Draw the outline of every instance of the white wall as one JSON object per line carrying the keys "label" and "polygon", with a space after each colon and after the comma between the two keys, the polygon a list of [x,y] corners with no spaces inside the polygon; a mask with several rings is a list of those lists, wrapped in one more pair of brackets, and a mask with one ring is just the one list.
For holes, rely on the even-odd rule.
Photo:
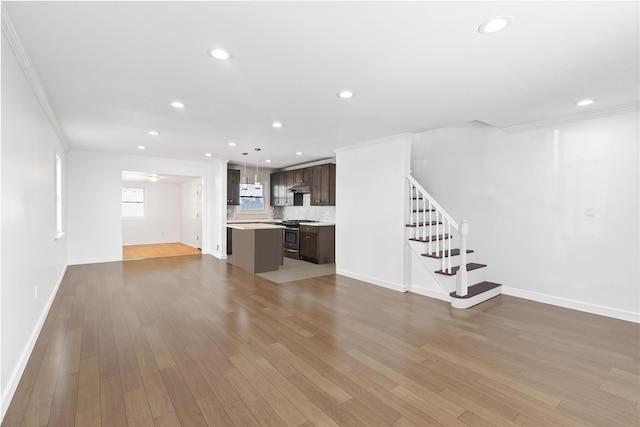
{"label": "white wall", "polygon": [[198,192],[202,186],[202,180],[198,178],[183,183],[180,188],[181,194],[181,208],[179,241],[194,248],[200,247],[200,239],[202,238],[201,215],[198,219],[198,206],[200,203]]}
{"label": "white wall", "polygon": [[206,162],[198,162],[73,150],[68,155],[68,252],[69,264],[79,264],[122,260],[121,171],[136,171],[159,174],[204,177],[203,198],[205,202],[203,208],[206,235],[210,240],[203,240],[203,253],[209,253],[221,258],[219,247],[221,243],[221,230],[224,217],[219,213],[225,209],[225,196],[221,191],[221,180],[226,186],[226,174],[222,177],[219,165],[223,162],[214,158]]}
{"label": "white wall", "polygon": [[404,236],[406,195],[406,176],[409,171],[410,153],[412,135],[404,134],[342,148],[336,150],[336,273],[404,292],[406,280],[405,255],[407,248]]}
{"label": "white wall", "polygon": [[[3,33],[1,51],[2,70],[1,75],[2,97],[1,160],[1,219],[0,320],[1,335],[0,366],[1,419],[3,417],[22,373],[66,267],[67,240],[65,236],[55,240],[56,231],[55,214],[55,153],[61,157],[64,171],[68,165],[63,147],[40,106],[13,53]],[[38,296],[34,297],[37,284]],[[63,175],[63,197],[65,192]]]}
{"label": "white wall", "polygon": [[[203,214],[203,232],[206,237],[205,242],[210,242],[210,248],[209,253],[221,259],[226,259],[226,241],[227,231],[226,227],[227,209],[226,201],[227,179],[227,160],[217,159],[212,159],[211,164],[212,171],[208,186],[209,191],[204,193],[203,206],[209,214]],[[202,252],[205,253],[205,247]]]}
{"label": "white wall", "polygon": [[[470,220],[469,249],[476,249],[475,260],[489,265],[487,279],[504,284],[505,293],[577,309],[635,321],[640,321],[639,232],[639,192],[638,113],[627,113],[509,135],[478,122],[425,132],[414,142],[412,150],[412,168],[414,176],[454,218]],[[593,209],[593,216],[585,215],[589,208]]]}
{"label": "white wall", "polygon": [[174,184],[163,184],[159,182],[144,184],[123,182],[122,187],[144,188],[145,197],[144,204],[145,214],[143,218],[122,218],[123,245],[133,245],[180,242],[181,212],[181,186]]}

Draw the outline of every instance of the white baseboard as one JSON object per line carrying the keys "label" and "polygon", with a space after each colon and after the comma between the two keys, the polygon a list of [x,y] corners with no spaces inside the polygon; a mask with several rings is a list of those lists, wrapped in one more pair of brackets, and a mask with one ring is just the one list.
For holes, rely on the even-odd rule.
{"label": "white baseboard", "polygon": [[336,274],[342,275],[351,278],[372,284],[393,290],[401,292],[406,292],[407,290],[406,285],[402,284],[386,281],[372,277],[340,269],[336,269]]}
{"label": "white baseboard", "polygon": [[410,292],[437,299],[450,303],[451,299],[450,295],[443,290],[437,290],[416,285],[411,285],[408,290]]}
{"label": "white baseboard", "polygon": [[5,388],[2,392],[0,400],[0,424],[1,424],[18,385],[42,328],[65,275],[67,270],[67,265],[65,265],[59,276],[56,284],[41,314],[30,335],[25,347],[22,352],[16,366],[12,372]]}
{"label": "white baseboard", "polygon": [[219,251],[214,251],[206,253],[216,258],[221,260],[225,260],[227,259],[227,255],[225,254],[223,254]]}
{"label": "white baseboard", "polygon": [[640,323],[640,313],[633,312],[579,301],[521,289],[502,286],[502,292],[503,294],[522,298],[544,303],[585,312],[637,323]]}
{"label": "white baseboard", "polygon": [[103,257],[99,258],[79,259],[73,259],[68,261],[68,265],[73,265],[94,264],[99,263],[116,262],[123,261],[122,256],[118,257]]}

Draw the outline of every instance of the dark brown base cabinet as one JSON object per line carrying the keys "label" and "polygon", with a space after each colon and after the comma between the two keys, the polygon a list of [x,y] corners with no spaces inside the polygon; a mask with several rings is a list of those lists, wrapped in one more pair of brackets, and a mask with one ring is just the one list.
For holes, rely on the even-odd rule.
{"label": "dark brown base cabinet", "polygon": [[301,259],[318,264],[332,263],[335,262],[335,226],[300,226],[300,241],[299,250]]}

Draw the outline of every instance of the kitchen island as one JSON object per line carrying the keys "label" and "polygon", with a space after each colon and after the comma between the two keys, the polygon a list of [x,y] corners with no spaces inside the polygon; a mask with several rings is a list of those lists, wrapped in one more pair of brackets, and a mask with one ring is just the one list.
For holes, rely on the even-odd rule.
{"label": "kitchen island", "polygon": [[278,270],[280,265],[283,265],[283,232],[284,226],[258,223],[236,223],[234,224],[226,224],[228,228],[232,229],[232,236],[233,254],[230,260],[231,264],[244,269],[253,273],[260,273]]}

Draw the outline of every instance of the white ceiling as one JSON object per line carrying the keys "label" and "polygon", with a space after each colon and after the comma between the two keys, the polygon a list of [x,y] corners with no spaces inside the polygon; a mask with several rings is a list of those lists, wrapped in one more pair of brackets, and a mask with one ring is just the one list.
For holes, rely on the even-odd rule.
{"label": "white ceiling", "polygon": [[[260,147],[259,163],[272,158],[271,167],[281,167],[333,156],[333,148],[405,132],[416,132],[478,119],[499,128],[639,103],[639,2],[592,1],[556,2],[34,2],[4,2],[18,36],[31,59],[70,148],[205,161],[204,153],[241,163],[243,151],[251,152],[246,161],[255,162],[254,147]],[[508,30],[486,37],[476,30],[486,19],[505,13],[515,18]],[[206,54],[208,49],[221,46],[232,52],[233,59],[219,62]],[[580,109],[573,104],[586,96],[599,99],[594,105]],[[355,92],[355,97],[344,101],[335,95],[344,88]],[[179,111],[168,104],[177,99],[187,106]],[[270,126],[275,119],[286,124],[281,130]],[[159,137],[146,134],[150,129],[162,132]],[[145,145],[148,149],[141,153],[136,146]],[[226,145],[232,139],[237,147]]]}

